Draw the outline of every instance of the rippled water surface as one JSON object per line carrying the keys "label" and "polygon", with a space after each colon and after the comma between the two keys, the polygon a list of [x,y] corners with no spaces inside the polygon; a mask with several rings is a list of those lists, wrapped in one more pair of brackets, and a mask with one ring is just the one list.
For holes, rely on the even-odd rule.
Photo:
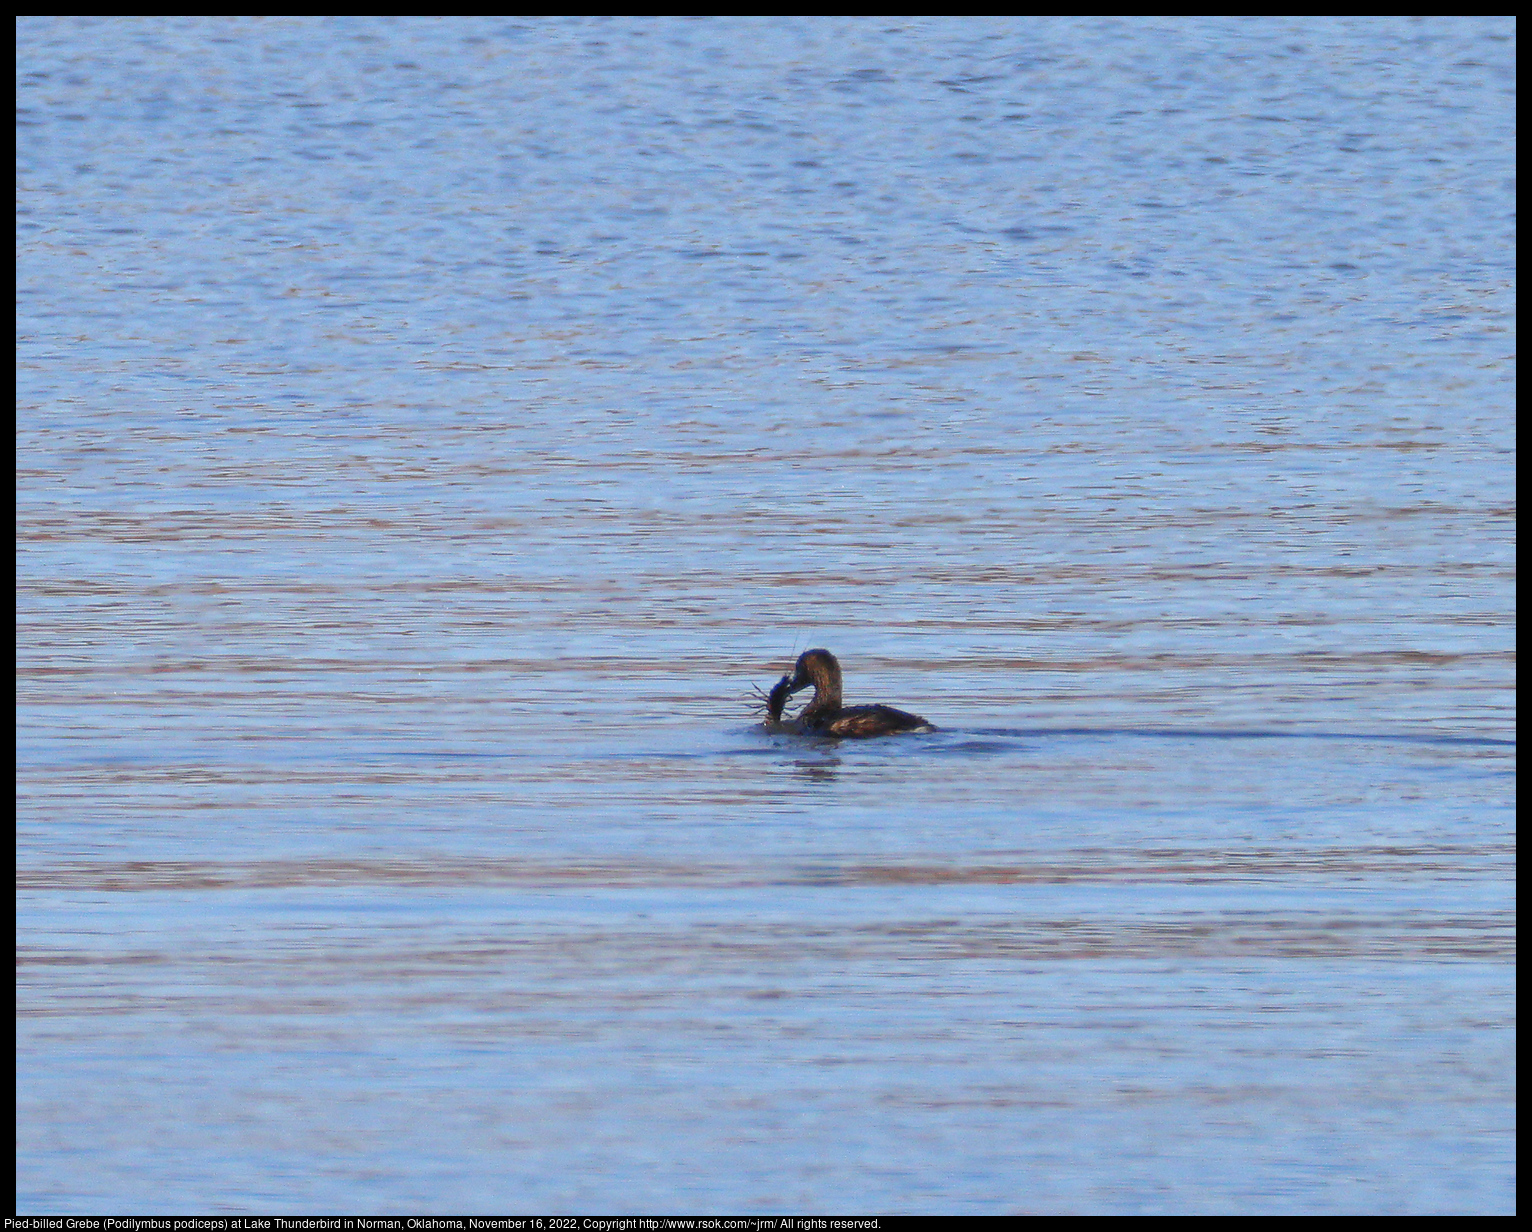
{"label": "rippled water surface", "polygon": [[[22,1213],[603,1213],[1506,1214],[1511,1213],[1511,33],[1505,18],[746,18],[26,17],[20,19],[19,1206]],[[937,732],[843,744],[766,733],[754,696],[814,645],[841,657],[848,697],[918,710]]]}

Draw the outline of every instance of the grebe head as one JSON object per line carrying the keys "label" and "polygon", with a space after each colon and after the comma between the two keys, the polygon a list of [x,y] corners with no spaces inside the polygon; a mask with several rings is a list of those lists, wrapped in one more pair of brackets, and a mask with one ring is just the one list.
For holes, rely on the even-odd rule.
{"label": "grebe head", "polygon": [[841,690],[842,675],[839,663],[830,651],[820,648],[806,650],[798,658],[788,689],[790,694],[814,684],[821,701],[833,697],[838,704]]}

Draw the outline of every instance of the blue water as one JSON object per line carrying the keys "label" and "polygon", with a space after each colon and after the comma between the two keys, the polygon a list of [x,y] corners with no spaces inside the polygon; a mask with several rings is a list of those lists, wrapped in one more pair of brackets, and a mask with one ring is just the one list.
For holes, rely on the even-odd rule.
{"label": "blue water", "polygon": [[[22,17],[19,21],[19,1213],[1506,1214],[1512,1212],[1512,36],[1510,18],[418,18]],[[766,733],[754,698],[812,645],[841,657],[849,703],[883,701],[930,717],[936,733],[839,745]]]}

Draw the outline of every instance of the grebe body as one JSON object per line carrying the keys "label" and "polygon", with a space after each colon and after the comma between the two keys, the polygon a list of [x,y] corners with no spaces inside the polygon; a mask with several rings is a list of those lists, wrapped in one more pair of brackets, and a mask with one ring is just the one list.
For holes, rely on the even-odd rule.
{"label": "grebe body", "polygon": [[[918,730],[934,730],[933,725],[920,716],[886,705],[865,705],[849,707],[842,706],[842,673],[838,661],[827,649],[815,648],[804,652],[798,659],[793,673],[782,677],[767,696],[768,725],[807,735],[837,738],[865,738]],[[792,694],[810,686],[814,689],[813,699],[797,718],[783,723],[780,716]]]}

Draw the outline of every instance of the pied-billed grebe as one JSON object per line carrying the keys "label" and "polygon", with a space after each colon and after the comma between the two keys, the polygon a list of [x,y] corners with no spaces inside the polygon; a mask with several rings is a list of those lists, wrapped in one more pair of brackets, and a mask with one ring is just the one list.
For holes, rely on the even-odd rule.
{"label": "pied-billed grebe", "polygon": [[[932,725],[919,716],[884,705],[842,706],[842,671],[834,655],[824,649],[810,649],[800,655],[791,676],[784,675],[767,695],[768,724],[804,734],[831,737],[872,737],[920,729],[933,730]],[[795,720],[782,724],[781,715],[789,696],[810,685],[814,687],[814,695],[809,704]]]}

